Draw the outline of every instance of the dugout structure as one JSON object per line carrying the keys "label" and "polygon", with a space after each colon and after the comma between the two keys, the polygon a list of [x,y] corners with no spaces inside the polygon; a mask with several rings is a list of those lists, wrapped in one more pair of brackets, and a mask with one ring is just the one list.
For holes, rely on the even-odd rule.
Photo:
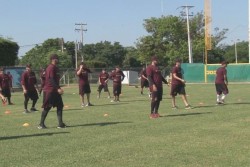
{"label": "dugout structure", "polygon": [[[222,65],[218,64],[212,64],[192,63],[193,64],[186,63],[182,63],[182,67],[184,72],[184,76],[185,80],[187,80],[188,83],[213,83],[215,79],[216,70]],[[250,64],[228,64],[227,69],[228,82],[250,82]]]}

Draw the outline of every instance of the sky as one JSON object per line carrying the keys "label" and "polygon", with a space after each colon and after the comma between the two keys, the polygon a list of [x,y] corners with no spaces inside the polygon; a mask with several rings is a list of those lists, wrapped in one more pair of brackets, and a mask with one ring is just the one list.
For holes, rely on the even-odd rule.
{"label": "sky", "polygon": [[[88,30],[83,33],[83,40],[84,44],[89,44],[103,41],[118,42],[124,46],[135,46],[136,40],[148,34],[143,27],[144,20],[153,17],[158,17],[171,15],[179,17],[182,10],[181,6],[194,6],[190,9],[190,13],[204,12],[204,0],[0,0],[0,36],[7,38],[11,38],[20,45],[19,56],[22,56],[34,46],[33,44],[40,44],[50,38],[64,38],[64,41],[81,41],[81,33],[74,30],[81,27],[74,24],[81,23],[88,24],[83,27]],[[228,44],[232,44],[236,41],[248,41],[248,0],[211,0],[212,25],[212,29],[217,27],[221,30],[228,27],[227,39],[222,42]]]}

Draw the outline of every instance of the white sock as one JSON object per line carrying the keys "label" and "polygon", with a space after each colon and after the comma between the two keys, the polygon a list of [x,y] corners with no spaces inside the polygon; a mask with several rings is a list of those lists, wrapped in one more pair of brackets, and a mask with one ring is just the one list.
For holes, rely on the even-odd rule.
{"label": "white sock", "polygon": [[221,95],[218,95],[217,93],[217,102],[220,102],[221,100]]}
{"label": "white sock", "polygon": [[224,100],[226,96],[225,94],[222,94],[221,100]]}

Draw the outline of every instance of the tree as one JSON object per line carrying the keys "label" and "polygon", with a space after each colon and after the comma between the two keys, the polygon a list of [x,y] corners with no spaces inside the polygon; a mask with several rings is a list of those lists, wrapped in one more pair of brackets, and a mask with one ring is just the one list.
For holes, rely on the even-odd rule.
{"label": "tree", "polygon": [[45,41],[42,45],[37,45],[28,52],[27,51],[26,55],[21,58],[20,63],[22,65],[24,65],[30,63],[32,64],[33,68],[38,69],[42,67],[44,67],[43,68],[47,66],[50,60],[49,59],[51,54],[54,53],[58,54],[59,58],[59,67],[64,68],[68,68],[72,67],[72,55],[69,54],[75,53],[72,50],[72,43],[68,43],[64,46],[67,47],[66,50],[62,51],[62,47],[60,42],[61,38],[57,38],[55,39],[49,39]]}
{"label": "tree", "polygon": [[87,44],[83,47],[84,59],[84,60],[89,61],[94,61],[99,62],[106,63],[107,66],[115,66],[117,65],[122,66],[126,53],[126,51],[123,46],[120,45],[119,42],[114,42],[114,44],[113,44],[110,42],[106,41],[102,42],[104,41],[94,44]]}
{"label": "tree", "polygon": [[0,66],[11,66],[15,65],[15,63],[18,59],[18,53],[19,47],[17,43],[10,40],[5,39],[1,37],[0,38]]}
{"label": "tree", "polygon": [[[136,45],[138,50],[139,58],[142,62],[149,62],[151,55],[157,55],[160,59],[162,65],[168,65],[172,63],[177,58],[183,59],[183,62],[188,62],[188,40],[187,33],[186,20],[180,17],[169,15],[171,16],[163,16],[159,18],[151,18],[145,20],[144,27],[149,35],[142,37],[137,41]],[[198,13],[191,18],[190,19],[190,34],[192,41],[193,61],[201,63],[203,62],[204,44],[204,17],[202,13]],[[225,34],[227,31],[227,29],[223,29],[222,31],[217,31],[217,33],[212,37],[213,45],[216,50],[220,42],[225,38]],[[216,53],[212,51],[211,54]]]}
{"label": "tree", "polygon": [[[225,55],[224,54],[225,59],[231,63],[235,63],[236,61],[236,55],[234,54],[237,54],[237,62],[240,63],[247,63],[249,62],[248,49],[248,42],[244,41],[243,41],[236,43],[236,47],[235,44],[234,44],[230,46],[228,46],[224,49]],[[238,53],[235,53],[236,52]]]}

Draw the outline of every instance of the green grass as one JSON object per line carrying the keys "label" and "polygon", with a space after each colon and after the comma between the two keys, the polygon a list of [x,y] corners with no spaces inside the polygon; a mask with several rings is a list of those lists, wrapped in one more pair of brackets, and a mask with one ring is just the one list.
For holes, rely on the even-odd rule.
{"label": "green grass", "polygon": [[[63,98],[65,106],[64,113],[64,121],[69,126],[65,129],[56,129],[57,121],[55,109],[50,112],[46,120],[47,129],[42,130],[36,129],[40,119],[41,109],[41,98],[36,106],[40,111],[36,113],[27,114],[23,114],[23,96],[21,92],[13,93],[12,98],[16,105],[4,107],[0,106],[0,129],[1,133],[0,138],[0,167],[39,167],[44,166],[49,167],[64,166],[105,167],[151,167],[184,166],[192,167],[199,166],[249,166],[250,162],[250,146],[249,141],[250,137],[249,90],[248,85],[240,84],[233,84],[229,86],[230,93],[226,100],[227,104],[223,106],[215,106],[215,89],[213,84],[191,84],[186,87],[190,104],[196,108],[189,110],[185,110],[184,105],[179,96],[177,98],[177,104],[180,109],[176,110],[171,110],[171,100],[169,97],[169,87],[164,86],[164,96],[160,106],[160,114],[163,116],[158,119],[149,119],[149,113],[150,101],[147,95],[141,96],[139,88],[123,86],[123,92],[120,103],[110,103],[110,99],[107,99],[107,94],[102,93],[101,98],[96,98],[96,87],[92,87],[92,95],[91,102],[96,106],[80,108],[80,101],[77,87],[64,88],[65,92]],[[23,127],[23,123],[29,123],[29,127]],[[8,110],[12,111],[9,115],[4,113]],[[108,113],[108,117],[103,115]]]}

